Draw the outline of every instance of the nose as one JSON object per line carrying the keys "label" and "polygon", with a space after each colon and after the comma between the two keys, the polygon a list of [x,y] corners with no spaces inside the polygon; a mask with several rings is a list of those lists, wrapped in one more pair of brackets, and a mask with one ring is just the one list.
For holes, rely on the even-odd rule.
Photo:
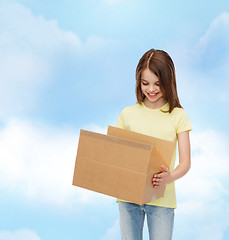
{"label": "nose", "polygon": [[155,90],[155,86],[153,84],[149,84],[149,89],[147,89],[151,92],[154,92]]}

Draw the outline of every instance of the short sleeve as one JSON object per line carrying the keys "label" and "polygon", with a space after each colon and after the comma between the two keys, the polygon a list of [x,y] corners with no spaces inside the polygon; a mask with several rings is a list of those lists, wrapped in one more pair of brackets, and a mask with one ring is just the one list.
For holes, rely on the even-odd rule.
{"label": "short sleeve", "polygon": [[192,129],[192,127],[190,119],[184,109],[179,109],[179,112],[175,118],[175,123],[176,133],[178,134],[185,131],[191,131]]}
{"label": "short sleeve", "polygon": [[123,114],[124,116],[123,112],[123,110],[120,114],[116,123],[115,126],[119,128],[125,129],[124,117]]}

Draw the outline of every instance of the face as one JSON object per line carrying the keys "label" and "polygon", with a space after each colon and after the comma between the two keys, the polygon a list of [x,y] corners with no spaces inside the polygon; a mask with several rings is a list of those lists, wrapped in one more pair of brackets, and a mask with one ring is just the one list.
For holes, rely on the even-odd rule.
{"label": "face", "polygon": [[141,89],[144,95],[146,96],[144,100],[144,103],[147,107],[152,108],[159,108],[161,107],[167,102],[164,96],[162,90],[161,92],[159,78],[153,73],[148,69],[144,69],[141,75]]}

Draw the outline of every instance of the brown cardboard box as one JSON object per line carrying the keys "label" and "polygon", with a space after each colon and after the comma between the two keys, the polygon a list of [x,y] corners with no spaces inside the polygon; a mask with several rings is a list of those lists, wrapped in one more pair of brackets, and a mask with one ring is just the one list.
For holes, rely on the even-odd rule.
{"label": "brown cardboard box", "polygon": [[121,199],[139,204],[144,204],[164,196],[164,188],[154,189],[151,181],[154,174],[161,171],[160,167],[162,164],[169,167],[174,147],[174,143],[155,138],[141,134],[109,126],[108,129],[107,135],[100,134],[83,130],[80,131],[79,141],[74,174],[73,179],[73,185],[81,187]]}

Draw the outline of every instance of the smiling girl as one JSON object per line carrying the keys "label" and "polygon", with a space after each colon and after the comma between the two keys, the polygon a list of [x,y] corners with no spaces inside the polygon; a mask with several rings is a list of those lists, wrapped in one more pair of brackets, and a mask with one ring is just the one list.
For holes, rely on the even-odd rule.
{"label": "smiling girl", "polygon": [[178,97],[176,84],[175,69],[172,59],[165,51],[151,49],[144,54],[137,65],[136,74],[136,90],[137,104],[124,108],[117,121],[116,126],[117,127],[140,133],[165,140],[178,142],[179,162],[178,166],[174,169],[176,150],[175,148],[169,169],[162,165],[161,168],[161,173],[155,174],[152,179],[153,187],[158,188],[166,186],[164,197],[158,199],[143,205],[136,204],[119,199],[120,226],[123,240],[142,240],[143,227],[145,216],[147,216],[147,221],[150,240],[171,240],[172,236],[174,220],[174,210],[176,207],[176,198],[174,182],[186,174],[190,168],[191,163],[190,158],[190,149],[189,132],[192,128],[190,120],[185,111],[180,104]]}

